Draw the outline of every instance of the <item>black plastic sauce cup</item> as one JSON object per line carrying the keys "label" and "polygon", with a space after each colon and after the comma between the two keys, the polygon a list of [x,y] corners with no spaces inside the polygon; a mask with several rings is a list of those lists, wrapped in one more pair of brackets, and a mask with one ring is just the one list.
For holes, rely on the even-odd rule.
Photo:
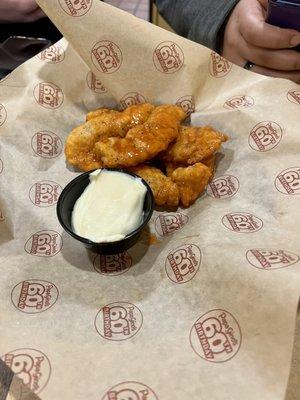
{"label": "black plastic sauce cup", "polygon": [[[88,239],[81,237],[74,232],[71,221],[73,209],[76,202],[90,182],[89,176],[92,171],[89,171],[78,176],[70,182],[64,189],[59,197],[56,210],[58,219],[64,230],[75,239],[81,242],[89,249],[97,253],[104,254],[115,254],[124,252],[131,247],[137,242],[142,231],[149,221],[152,215],[154,207],[154,200],[152,191],[148,184],[142,179],[141,180],[146,187],[147,191],[145,196],[143,208],[143,217],[142,222],[139,227],[132,232],[128,234],[122,239],[117,241],[96,243]],[[115,171],[127,174],[137,178],[139,178],[137,175],[121,169],[116,169],[104,168],[102,170]]]}

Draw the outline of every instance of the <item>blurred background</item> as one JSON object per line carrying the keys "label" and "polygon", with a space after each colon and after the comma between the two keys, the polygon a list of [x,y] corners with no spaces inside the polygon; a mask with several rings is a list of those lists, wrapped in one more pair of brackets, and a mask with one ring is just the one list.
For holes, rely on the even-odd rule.
{"label": "blurred background", "polygon": [[147,0],[107,0],[105,2],[114,6],[122,9],[133,14],[138,17],[146,20],[151,21],[152,17],[151,8],[153,1]]}
{"label": "blurred background", "polygon": [[[2,11],[0,18],[0,79],[3,78],[19,65],[61,39],[62,35],[47,17],[39,12],[38,17],[33,17],[34,21],[27,22],[23,21],[21,15],[9,15],[8,11]],[[106,0],[105,2],[113,6],[117,7],[138,17],[165,28],[166,29],[171,29],[167,23],[162,18],[157,11],[154,0]]]}

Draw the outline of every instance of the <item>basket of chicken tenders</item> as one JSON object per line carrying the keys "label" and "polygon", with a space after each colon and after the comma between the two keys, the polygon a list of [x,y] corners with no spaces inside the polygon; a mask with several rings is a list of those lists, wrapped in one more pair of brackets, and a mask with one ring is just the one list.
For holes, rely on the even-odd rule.
{"label": "basket of chicken tenders", "polygon": [[18,68],[0,83],[0,152],[1,334],[1,372],[7,397],[16,400],[28,398],[55,399],[143,400],[258,399],[284,400],[290,372],[299,289],[300,224],[299,217],[300,172],[299,155],[299,87],[288,80],[269,78],[241,69],[204,47],[159,28],[99,1],[52,1],[39,0],[39,4],[63,34],[64,38]]}

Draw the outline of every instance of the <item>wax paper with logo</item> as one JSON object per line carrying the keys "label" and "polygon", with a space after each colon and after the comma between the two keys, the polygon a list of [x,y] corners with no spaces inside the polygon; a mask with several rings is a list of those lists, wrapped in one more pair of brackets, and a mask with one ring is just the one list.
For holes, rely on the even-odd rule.
{"label": "wax paper with logo", "polygon": [[[0,83],[0,159],[1,261],[0,302],[1,314],[0,337],[1,359],[28,388],[43,399],[156,400],[192,399],[233,400],[284,400],[290,372],[299,289],[300,223],[299,219],[300,171],[299,154],[300,88],[290,81],[267,78],[238,68],[206,48],[163,30],[99,1],[38,1],[66,38],[27,62]],[[65,139],[73,128],[83,122],[87,112],[98,107],[122,107],[146,101],[156,104],[179,103],[190,113],[193,125],[210,125],[229,135],[230,139],[223,147],[214,179],[204,194],[192,207],[171,212],[155,211],[149,226],[135,247],[118,256],[102,256],[89,253],[62,230],[56,218],[55,205],[63,187],[79,173],[66,164],[63,150]]]}

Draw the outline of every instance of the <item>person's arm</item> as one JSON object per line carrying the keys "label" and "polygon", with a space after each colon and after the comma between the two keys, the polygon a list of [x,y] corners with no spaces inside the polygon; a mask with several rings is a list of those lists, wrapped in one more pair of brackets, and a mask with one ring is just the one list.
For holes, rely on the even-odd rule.
{"label": "person's arm", "polygon": [[244,66],[246,61],[250,61],[253,65],[252,71],[267,75],[289,79],[294,81],[300,84],[300,53],[293,48],[300,45],[300,32],[292,29],[284,29],[269,24],[265,22],[267,12],[268,0],[240,0],[230,15],[225,28],[223,42],[222,55],[229,60],[237,65]]}
{"label": "person's arm", "polygon": [[239,0],[156,0],[157,7],[160,13],[175,31],[179,34],[204,45],[214,50],[219,51],[221,50],[221,44],[223,28],[228,16]]}
{"label": "person's arm", "polygon": [[295,51],[294,47],[300,45],[300,33],[292,29],[283,29],[269,24],[265,22],[268,0],[156,0],[159,11],[174,29],[179,34],[215,50],[232,62],[242,67],[251,63],[253,71],[261,74],[284,78],[300,83],[300,52]]}

